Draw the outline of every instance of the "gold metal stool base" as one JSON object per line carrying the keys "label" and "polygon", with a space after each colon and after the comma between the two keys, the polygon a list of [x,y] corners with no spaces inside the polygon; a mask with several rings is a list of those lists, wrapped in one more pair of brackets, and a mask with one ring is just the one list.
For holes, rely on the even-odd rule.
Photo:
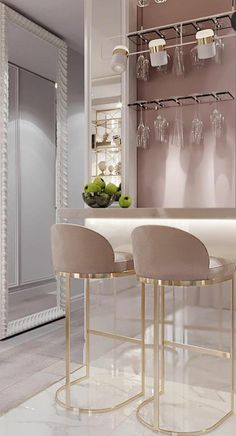
{"label": "gold metal stool base", "polygon": [[[66,396],[67,385],[63,385],[62,387],[57,390],[55,398],[58,405],[69,411],[72,411],[77,413],[94,414],[99,414],[106,413],[118,410],[143,396],[143,391],[130,397],[109,407],[96,408],[88,407],[88,408],[76,406],[70,403],[74,402],[70,400],[70,393],[68,396],[68,400],[64,401],[60,399],[60,395],[64,392],[65,398]],[[87,376],[84,376],[70,383],[70,389],[74,386],[82,387],[83,382],[87,381],[88,384],[92,383],[97,381]]]}
{"label": "gold metal stool base", "polygon": [[200,430],[195,431],[181,432],[174,430],[166,429],[160,426],[157,428],[151,423],[147,421],[141,416],[141,412],[144,407],[154,402],[154,397],[152,397],[142,402],[138,407],[136,413],[137,418],[139,422],[149,429],[153,431],[162,433],[174,436],[201,436],[210,432],[216,429],[226,421],[229,417],[233,415],[233,411],[228,412],[224,416],[211,426],[207,427],[206,429]]}
{"label": "gold metal stool base", "polygon": [[[60,276],[64,278],[66,283],[66,381],[65,385],[59,388],[56,393],[55,399],[57,404],[69,411],[80,413],[93,413],[95,414],[111,412],[119,409],[129,404],[144,395],[145,381],[145,301],[144,286],[142,287],[141,298],[141,339],[120,335],[104,331],[94,330],[90,329],[90,279],[95,279],[123,277],[134,275],[134,271],[127,271],[122,273],[100,274],[95,274],[91,275],[83,274],[60,273]],[[71,388],[77,385],[82,388],[84,381],[92,386],[93,382],[97,383],[97,379],[95,380],[91,377],[90,340],[91,335],[98,336],[117,341],[125,342],[140,347],[141,355],[141,370],[138,389],[136,389],[137,393],[124,392],[125,399],[119,400],[110,406],[104,407],[81,407],[73,403]],[[71,278],[86,279],[86,364],[83,366],[86,370],[86,374],[76,380],[71,381],[71,313],[70,308]],[[106,381],[101,383],[101,391],[103,386],[118,390],[118,385],[114,386]],[[108,391],[105,398],[110,398],[113,396]],[[76,393],[78,399],[83,398],[83,396]],[[125,379],[126,381],[131,374],[126,374]],[[59,397],[64,393],[65,399]]]}
{"label": "gold metal stool base", "polygon": [[[224,423],[228,418],[234,414],[234,276],[198,281],[181,281],[148,279],[143,277],[138,278],[145,292],[145,284],[152,284],[154,292],[154,333],[153,356],[153,366],[154,370],[153,377],[154,381],[153,388],[154,395],[150,398],[142,402],[138,407],[136,412],[138,421],[152,431],[175,436],[201,436],[214,430]],[[161,410],[162,406],[160,398],[161,393],[165,393],[165,357],[164,357],[166,345],[174,350],[179,349],[191,351],[200,354],[214,356],[220,358],[229,360],[231,377],[230,403],[227,412],[216,408],[221,414],[220,419],[216,419],[212,425],[206,425],[205,428],[193,431],[172,430],[164,427],[160,424],[161,418]],[[167,286],[185,287],[190,286],[200,286],[202,287],[225,282],[231,282],[231,327],[230,331],[231,335],[231,340],[230,351],[222,350],[216,350],[197,346],[193,344],[187,344],[174,341],[166,341],[163,325],[165,321],[165,302],[164,287]],[[152,404],[153,418],[149,420],[141,413],[146,406]],[[172,408],[174,405],[172,399],[170,402]],[[160,392],[160,385],[162,388]]]}

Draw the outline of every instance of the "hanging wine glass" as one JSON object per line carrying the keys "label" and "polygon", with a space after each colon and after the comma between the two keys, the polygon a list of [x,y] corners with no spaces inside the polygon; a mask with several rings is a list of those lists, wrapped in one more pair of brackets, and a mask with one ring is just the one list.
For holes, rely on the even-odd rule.
{"label": "hanging wine glass", "polygon": [[141,104],[140,117],[140,122],[137,131],[137,147],[139,148],[143,148],[143,139],[144,129],[145,127],[143,121],[143,108]]}
{"label": "hanging wine glass", "polygon": [[169,136],[169,122],[165,119],[167,118],[160,116],[162,115],[157,115],[156,120],[155,118],[154,124],[155,138],[157,142],[165,143],[168,142]]}
{"label": "hanging wine glass", "polygon": [[172,73],[176,76],[182,76],[185,74],[184,55],[183,48],[178,46],[175,48],[174,57],[172,71]]}
{"label": "hanging wine glass", "polygon": [[219,138],[218,139],[222,137],[224,130],[225,119],[223,114],[219,111],[218,106],[218,102],[216,106],[216,107],[213,111],[210,116],[211,125],[212,129],[212,132],[215,138]]}
{"label": "hanging wine glass", "polygon": [[199,145],[203,143],[203,136],[204,128],[204,124],[200,116],[200,105],[198,104],[197,110],[195,114],[194,118],[192,122],[191,139],[192,144],[197,145]]}
{"label": "hanging wine glass", "polygon": [[[146,149],[149,147],[150,139],[150,129],[148,125],[147,124],[146,115],[145,117],[145,121],[143,133],[143,147],[141,148]],[[146,107],[145,113],[147,113],[147,109]]]}
{"label": "hanging wine glass", "polygon": [[216,43],[215,41],[216,47],[216,51],[215,62],[218,64],[222,64],[223,62],[223,58],[225,46],[219,34],[220,26],[217,22],[215,31],[216,35]]}
{"label": "hanging wine glass", "polygon": [[184,148],[184,126],[183,121],[182,106],[181,108],[177,107],[176,110],[176,116],[174,126],[173,136],[172,141],[172,145],[176,146],[179,148]]}

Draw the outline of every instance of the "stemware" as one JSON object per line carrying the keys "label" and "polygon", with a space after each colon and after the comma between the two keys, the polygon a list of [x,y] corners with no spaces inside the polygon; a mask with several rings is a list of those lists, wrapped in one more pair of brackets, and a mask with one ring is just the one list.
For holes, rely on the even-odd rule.
{"label": "stemware", "polygon": [[193,120],[192,123],[191,138],[192,144],[197,145],[198,145],[202,144],[203,140],[204,124],[200,116],[199,105],[198,108],[196,112]]}
{"label": "stemware", "polygon": [[143,117],[143,108],[141,105],[140,118],[140,122],[137,131],[137,146],[138,148],[147,149],[149,145],[150,137],[150,128],[146,125],[146,121],[144,124]]}
{"label": "stemware", "polygon": [[213,111],[210,116],[211,125],[212,129],[212,132],[216,139],[217,138],[221,138],[223,134],[224,130],[225,119],[224,116],[219,110],[217,104],[217,106]]}
{"label": "stemware", "polygon": [[160,116],[162,115],[158,115],[155,120],[154,122],[155,140],[159,142],[164,143],[168,142],[169,136],[169,122],[165,119],[167,118]]}
{"label": "stemware", "polygon": [[219,64],[223,64],[223,59],[225,46],[221,38],[217,38],[216,41],[216,51],[215,62]]}
{"label": "stemware", "polygon": [[172,145],[176,146],[179,148],[184,148],[184,125],[183,120],[182,107],[180,108],[177,107],[176,110],[176,116],[174,126],[173,136],[172,141]]}
{"label": "stemware", "polygon": [[182,76],[185,74],[184,55],[183,48],[178,46],[175,49],[174,54],[174,58],[173,62],[172,73],[176,76]]}
{"label": "stemware", "polygon": [[143,54],[140,54],[138,57],[136,65],[136,78],[140,80],[141,79],[143,79],[143,64],[145,59]]}
{"label": "stemware", "polygon": [[190,50],[190,54],[191,62],[192,66],[197,68],[198,69],[202,68],[204,65],[205,64],[203,59],[199,59],[198,55],[198,51],[196,46]]}

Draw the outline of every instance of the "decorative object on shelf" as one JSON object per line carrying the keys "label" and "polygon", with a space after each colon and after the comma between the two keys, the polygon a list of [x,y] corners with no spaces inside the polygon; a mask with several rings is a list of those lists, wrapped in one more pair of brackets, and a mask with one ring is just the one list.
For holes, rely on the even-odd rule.
{"label": "decorative object on shelf", "polygon": [[113,165],[109,165],[108,168],[109,174],[112,175],[114,170],[114,169]]}
{"label": "decorative object on shelf", "polygon": [[83,199],[86,204],[92,208],[106,208],[110,206],[115,200],[117,191],[118,191],[118,187],[112,184],[106,185],[105,181],[102,178],[98,177],[91,182],[84,186],[84,191],[82,194]]}
{"label": "decorative object on shelf", "polygon": [[132,198],[130,196],[126,195],[121,195],[120,199],[119,200],[119,204],[121,208],[129,208],[132,204]]}
{"label": "decorative object on shelf", "polygon": [[122,167],[122,163],[120,162],[118,162],[115,167],[115,171],[116,175],[120,175],[119,176],[121,175]]}
{"label": "decorative object on shelf", "polygon": [[105,174],[106,168],[107,170],[107,165],[105,161],[101,161],[98,163],[98,167],[101,172],[101,175],[104,176]]}
{"label": "decorative object on shelf", "polygon": [[121,137],[119,135],[115,135],[114,137],[113,135],[113,141],[116,146],[120,146],[121,144]]}
{"label": "decorative object on shelf", "polygon": [[149,44],[151,63],[152,67],[160,67],[168,64],[168,58],[166,48],[166,42],[164,38],[161,38],[150,41]]}
{"label": "decorative object on shelf", "polygon": [[204,135],[204,124],[200,116],[199,104],[193,120],[192,123],[191,137],[191,141],[193,145],[199,145],[203,143]]}
{"label": "decorative object on shelf", "polygon": [[174,53],[173,65],[172,69],[172,73],[176,76],[183,76],[185,73],[184,56],[183,47],[176,46]]}
{"label": "decorative object on shelf", "polygon": [[218,107],[216,107],[213,111],[210,116],[210,120],[212,129],[212,134],[213,132],[214,137],[218,139],[222,137],[224,131],[225,119],[223,114],[219,111]]}
{"label": "decorative object on shelf", "polygon": [[126,71],[127,65],[127,61],[129,53],[129,49],[125,46],[121,45],[117,46],[113,49],[113,50],[111,66],[113,71],[119,74],[124,73],[122,72]]}
{"label": "decorative object on shelf", "polygon": [[150,135],[150,129],[146,124],[146,122],[144,125],[143,118],[143,107],[141,106],[140,118],[140,122],[137,131],[137,147],[142,149],[146,149],[149,147]]}
{"label": "decorative object on shelf", "polygon": [[175,119],[173,135],[172,140],[172,145],[173,145],[179,148],[184,148],[184,126],[183,119],[182,106],[179,111],[179,108],[176,108],[176,115]]}
{"label": "decorative object on shelf", "polygon": [[153,0],[156,2],[154,3],[161,4],[165,3],[168,1],[166,0]]}
{"label": "decorative object on shelf", "polygon": [[199,31],[196,33],[196,37],[198,45],[197,47],[198,51],[198,55],[199,59],[208,59],[212,58],[216,56],[216,47],[215,40],[214,35],[215,37],[214,31],[211,29],[207,29]]}
{"label": "decorative object on shelf", "polygon": [[156,141],[163,143],[167,143],[169,139],[169,122],[165,119],[167,118],[160,116],[162,115],[158,115],[154,122],[154,126],[155,136]]}

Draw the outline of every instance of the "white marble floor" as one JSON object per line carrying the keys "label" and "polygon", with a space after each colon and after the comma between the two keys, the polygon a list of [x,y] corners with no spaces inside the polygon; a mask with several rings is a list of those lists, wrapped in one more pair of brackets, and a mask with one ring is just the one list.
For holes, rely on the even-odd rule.
{"label": "white marble floor", "polygon": [[[144,427],[137,421],[136,414],[136,410],[139,400],[126,407],[118,411],[107,414],[97,415],[88,415],[84,414],[78,415],[65,411],[55,404],[55,393],[60,384],[57,384],[36,396],[0,418],[0,434],[6,436],[71,436],[152,436],[153,432]],[[232,416],[223,426],[212,432],[212,436],[235,436],[236,420],[236,416]],[[204,415],[201,411],[202,419],[204,419]]]}
{"label": "white marble floor", "polygon": [[[175,424],[190,428],[205,428],[210,421],[220,419],[222,411],[228,411],[230,384],[230,363],[227,359],[223,360],[212,356],[203,356],[190,352],[166,349],[166,394],[163,398],[163,414],[161,420],[167,426],[171,419]],[[57,383],[4,415],[0,419],[0,435],[7,436],[144,436],[150,436],[154,434],[138,422],[136,416],[136,409],[141,399],[124,408],[112,413],[100,415],[78,415],[65,411],[55,404],[55,392],[61,383]],[[228,310],[217,311],[213,309],[190,306],[184,312],[182,306],[182,295],[177,293],[176,298],[176,311],[173,319],[172,300],[167,294],[166,315],[166,337],[173,340],[173,320],[175,324],[175,340],[202,346],[207,346],[228,351],[230,342],[229,331],[230,322]],[[95,393],[88,392],[87,398],[86,388],[73,392],[73,397],[78,399],[78,405],[81,407],[89,396],[93,401],[98,393],[101,402],[114,397],[117,386],[126,389],[130,382],[134,388],[134,393],[138,392],[140,376],[140,351],[136,346],[111,342],[95,337],[91,341],[93,368],[96,376],[108,371],[107,382],[115,377],[115,387],[109,395],[106,389],[102,398],[100,394],[101,383],[96,385]],[[137,291],[130,289],[122,301],[119,294],[114,296],[115,316],[106,293],[95,294],[93,304],[92,328],[102,329],[132,336],[137,336],[140,331],[139,316],[140,306],[137,297]],[[232,416],[223,426],[210,433],[214,436],[235,436],[236,416]],[[147,342],[152,343],[152,297],[148,289],[147,300],[147,311],[146,338]],[[147,396],[152,395],[152,350],[150,346],[146,353],[147,385]],[[171,412],[169,407],[170,399],[174,401],[174,412]],[[187,403],[183,403],[183,394],[187,399]],[[128,381],[124,382],[125,373]],[[182,414],[180,406],[184,406]],[[124,381],[119,384],[119,379]]]}

